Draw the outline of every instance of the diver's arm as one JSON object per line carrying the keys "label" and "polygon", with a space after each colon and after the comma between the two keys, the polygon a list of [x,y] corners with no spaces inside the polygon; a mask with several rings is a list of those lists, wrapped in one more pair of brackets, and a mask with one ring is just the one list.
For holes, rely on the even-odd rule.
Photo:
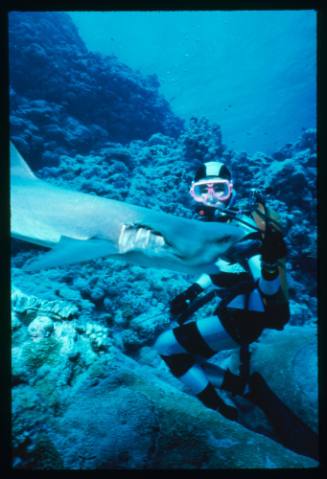
{"label": "diver's arm", "polygon": [[281,285],[281,279],[280,274],[279,261],[286,256],[287,252],[283,236],[280,230],[267,228],[262,245],[261,254],[250,258],[248,262],[253,278],[258,282],[258,288],[262,298],[265,310],[266,327],[279,329],[283,329],[284,325],[288,322],[290,317],[289,304],[287,296]]}
{"label": "diver's arm", "polygon": [[177,317],[184,313],[188,308],[191,302],[201,293],[208,288],[214,284],[214,282],[209,274],[204,273],[199,276],[197,280],[193,283],[184,291],[176,296],[170,303],[170,312],[173,317]]}
{"label": "diver's arm", "polygon": [[258,286],[261,293],[268,296],[273,295],[278,291],[281,286],[277,263],[269,265],[262,260],[262,256],[259,254],[257,254],[248,259],[248,266],[254,281],[258,282]]}
{"label": "diver's arm", "polygon": [[276,294],[279,288],[281,287],[279,271],[279,261],[287,256],[287,248],[280,228],[276,222],[277,227],[269,225],[268,223],[265,231],[261,249],[261,277],[259,280],[259,288],[264,295],[270,296]]}
{"label": "diver's arm", "polygon": [[248,267],[248,268],[255,282],[256,281],[260,280],[261,276],[261,254],[257,254],[247,259]]}
{"label": "diver's arm", "polygon": [[195,282],[189,287],[184,291],[176,296],[170,303],[170,312],[171,316],[176,318],[185,312],[188,308],[190,304],[203,290],[203,289],[199,284]]}

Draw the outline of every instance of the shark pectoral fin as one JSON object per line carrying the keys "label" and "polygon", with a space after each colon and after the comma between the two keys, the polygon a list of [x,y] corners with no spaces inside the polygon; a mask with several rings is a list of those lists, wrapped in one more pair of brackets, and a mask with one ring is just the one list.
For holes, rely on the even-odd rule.
{"label": "shark pectoral fin", "polygon": [[51,251],[41,255],[25,265],[23,269],[26,271],[34,271],[71,264],[82,262],[117,253],[117,247],[107,240],[94,238],[82,240],[62,236],[59,242]]}

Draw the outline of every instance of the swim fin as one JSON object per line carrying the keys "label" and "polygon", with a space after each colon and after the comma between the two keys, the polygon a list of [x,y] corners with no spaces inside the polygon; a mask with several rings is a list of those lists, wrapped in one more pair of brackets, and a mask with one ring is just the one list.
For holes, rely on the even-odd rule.
{"label": "swim fin", "polygon": [[259,373],[255,373],[250,376],[249,385],[251,391],[244,395],[245,398],[250,400],[255,404],[262,409],[273,426],[275,430],[276,438],[286,447],[300,454],[309,456],[316,460],[319,460],[318,447],[318,435],[307,426],[300,418],[296,416],[290,408],[283,403],[277,395],[273,392],[264,379]]}
{"label": "swim fin", "polygon": [[275,438],[286,447],[300,454],[311,457],[316,460],[319,460],[318,453],[318,435],[313,431],[287,406],[280,399],[272,390],[262,376],[257,372],[252,374],[249,378],[246,387],[244,382],[240,376],[234,374],[228,370],[224,370],[216,365],[206,361],[201,364],[211,382],[216,387],[228,391],[234,395],[239,395],[252,402],[264,412],[274,429]]}

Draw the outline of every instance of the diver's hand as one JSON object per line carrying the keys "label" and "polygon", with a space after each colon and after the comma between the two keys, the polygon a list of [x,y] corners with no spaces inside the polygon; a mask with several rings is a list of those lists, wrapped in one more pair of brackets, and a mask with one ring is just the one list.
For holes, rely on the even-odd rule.
{"label": "diver's hand", "polygon": [[170,303],[170,310],[171,316],[175,319],[182,314],[186,312],[190,304],[203,290],[199,284],[193,283],[189,288],[175,297]]}
{"label": "diver's hand", "polygon": [[274,226],[268,224],[264,236],[261,250],[262,260],[263,262],[269,264],[274,264],[280,259],[286,256],[287,252],[287,248],[281,230]]}

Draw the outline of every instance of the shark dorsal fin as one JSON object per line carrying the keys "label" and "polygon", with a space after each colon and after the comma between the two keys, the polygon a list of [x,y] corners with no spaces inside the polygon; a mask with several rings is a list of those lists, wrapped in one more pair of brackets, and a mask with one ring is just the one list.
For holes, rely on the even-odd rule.
{"label": "shark dorsal fin", "polygon": [[19,153],[18,151],[12,142],[10,144],[10,164],[11,176],[16,176],[30,178],[36,178],[32,171]]}

